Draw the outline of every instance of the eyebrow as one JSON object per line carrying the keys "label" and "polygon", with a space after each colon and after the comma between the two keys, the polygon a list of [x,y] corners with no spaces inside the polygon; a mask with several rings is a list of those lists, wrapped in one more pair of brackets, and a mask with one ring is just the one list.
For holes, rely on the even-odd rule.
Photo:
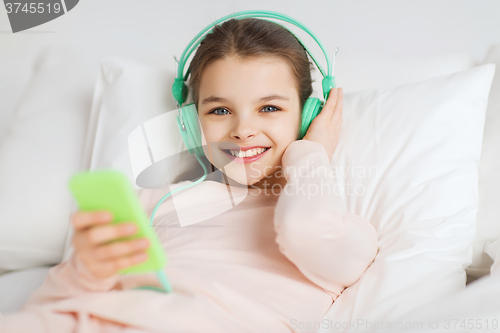
{"label": "eyebrow", "polygon": [[[259,100],[255,101],[255,103],[261,102],[278,99],[283,100],[289,100],[289,98],[288,97],[276,94],[275,94],[263,97]],[[224,98],[215,96],[210,96],[202,101],[202,104],[205,104],[213,102],[228,102],[228,100]]]}

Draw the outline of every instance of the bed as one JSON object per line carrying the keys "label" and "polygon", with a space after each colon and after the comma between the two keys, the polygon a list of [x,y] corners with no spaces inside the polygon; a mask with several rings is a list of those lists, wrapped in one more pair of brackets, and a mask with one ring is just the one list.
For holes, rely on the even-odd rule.
{"label": "bed", "polygon": [[[500,319],[499,297],[500,261],[500,160],[496,148],[500,142],[500,54],[500,41],[485,33],[482,44],[467,52],[457,47],[438,47],[433,51],[404,53],[401,49],[402,35],[386,35],[397,25],[415,41],[414,50],[437,43],[429,37],[438,35],[438,43],[471,30],[470,43],[481,31],[500,30],[499,24],[486,27],[490,14],[469,11],[473,5],[465,0],[455,7],[444,2],[434,7],[437,17],[426,12],[425,3],[412,1],[403,6],[394,1],[364,3],[360,8],[343,2],[326,8],[340,28],[319,35],[332,49],[340,47],[334,75],[345,92],[344,124],[338,148],[332,161],[332,168],[337,167],[348,210],[364,216],[376,227],[380,240],[377,258],[360,279],[341,294],[321,321],[313,323],[297,323],[318,332],[371,332],[388,330],[387,323],[397,326],[397,331],[426,332],[438,328],[448,331],[494,331]],[[127,19],[137,14],[137,3],[122,3],[111,27],[105,8],[112,8],[112,1],[103,7],[89,0],[77,6],[66,16],[38,28],[41,33],[0,34],[0,212],[0,315],[18,311],[30,295],[43,281],[49,268],[68,258],[72,251],[69,218],[76,208],[65,184],[75,171],[111,167],[124,171],[136,188],[159,185],[139,182],[144,164],[131,162],[128,136],[137,125],[176,108],[169,91],[174,78],[175,64],[172,55],[179,55],[189,40],[207,24],[228,13],[213,10],[206,16],[201,6],[192,14],[204,22],[177,35],[163,34],[143,36],[158,29],[156,21],[170,29],[179,19],[163,22],[155,6],[167,9],[153,1],[144,1],[148,8],[132,23]],[[196,159],[184,156],[167,166],[170,178],[162,181],[174,182],[197,174]],[[298,10],[286,12],[318,32],[324,26]],[[458,18],[467,18],[464,30],[452,31],[458,23],[443,16],[448,9]],[[374,165],[379,173],[366,177],[345,170],[365,171]],[[413,24],[400,22],[401,17],[423,26],[419,33],[412,34]],[[242,2],[236,9],[224,1],[218,1],[229,12],[246,9]],[[182,144],[172,127],[169,142],[177,147]],[[379,17],[366,19],[376,6],[385,10]],[[387,50],[366,50],[377,43],[387,43]],[[316,70],[314,87],[316,96],[320,90],[320,77]],[[95,13],[95,27],[87,29],[84,24]],[[259,9],[280,10],[278,1]],[[0,17],[0,28],[8,30],[6,15]],[[489,12],[500,9],[492,0],[482,5],[491,7]],[[362,36],[370,28],[386,33]],[[170,147],[163,147],[156,152],[163,157]],[[176,4],[172,10],[182,11],[186,5]],[[360,40],[364,46],[353,45],[349,40]],[[348,188],[364,190],[348,194]],[[109,44],[109,37],[118,42]]]}

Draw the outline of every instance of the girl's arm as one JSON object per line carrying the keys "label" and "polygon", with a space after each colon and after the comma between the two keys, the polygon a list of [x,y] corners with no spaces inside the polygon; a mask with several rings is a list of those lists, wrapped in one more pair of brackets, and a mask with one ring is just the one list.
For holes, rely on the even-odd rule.
{"label": "girl's arm", "polygon": [[375,228],[363,217],[347,212],[342,199],[334,188],[334,180],[326,150],[320,143],[307,140],[299,140],[291,143],[283,154],[282,163],[287,183],[280,195],[275,210],[274,223],[277,234],[276,240],[282,253],[308,278],[335,298],[347,287],[356,282],[373,261],[378,251],[378,237]]}
{"label": "girl's arm", "polygon": [[80,260],[74,250],[70,257],[65,261],[49,269],[48,273],[42,284],[30,297],[20,311],[30,308],[43,305],[47,303],[78,296],[89,293],[96,292],[106,292],[112,290],[119,282],[117,276],[112,276],[106,279],[97,279],[89,272]]}

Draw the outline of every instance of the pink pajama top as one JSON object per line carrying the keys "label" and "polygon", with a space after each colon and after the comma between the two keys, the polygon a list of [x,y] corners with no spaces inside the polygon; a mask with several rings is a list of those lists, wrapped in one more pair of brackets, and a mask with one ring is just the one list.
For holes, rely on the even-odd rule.
{"label": "pink pajama top", "polygon": [[[363,217],[347,212],[341,196],[334,190],[334,179],[331,170],[327,152],[321,144],[305,140],[291,142],[281,158],[287,181],[286,187],[276,196],[276,191],[231,186],[231,196],[245,198],[237,204],[233,201],[220,199],[229,197],[227,184],[208,180],[179,192],[165,200],[155,214],[154,225],[168,258],[165,271],[173,287],[173,292],[169,294],[148,290],[131,290],[136,287],[146,285],[162,287],[155,274],[128,274],[100,280],[93,277],[74,253],[65,261],[51,268],[44,282],[31,296],[20,312],[43,308],[45,312],[70,313],[78,332],[86,332],[85,321],[114,323],[123,327],[133,327],[150,332],[318,332],[319,323],[332,304],[345,288],[357,281],[373,261],[378,251],[378,238],[375,228]],[[149,217],[158,202],[168,191],[144,189],[137,192]],[[180,225],[180,209],[196,224]],[[184,181],[171,186],[169,190],[191,183]]]}

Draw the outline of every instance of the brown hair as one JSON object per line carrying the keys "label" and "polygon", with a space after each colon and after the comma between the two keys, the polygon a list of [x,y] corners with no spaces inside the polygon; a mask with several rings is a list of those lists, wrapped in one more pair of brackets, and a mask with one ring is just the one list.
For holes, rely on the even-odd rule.
{"label": "brown hair", "polygon": [[299,96],[301,112],[306,101],[313,92],[311,73],[311,69],[315,69],[309,60],[305,49],[296,37],[287,29],[280,25],[270,21],[253,18],[235,19],[234,18],[214,27],[211,32],[205,35],[190,64],[190,76],[188,85],[197,109],[198,109],[199,90],[202,73],[207,66],[217,60],[237,56],[244,58],[249,58],[257,56],[279,56],[288,62],[296,78],[295,82]]}

